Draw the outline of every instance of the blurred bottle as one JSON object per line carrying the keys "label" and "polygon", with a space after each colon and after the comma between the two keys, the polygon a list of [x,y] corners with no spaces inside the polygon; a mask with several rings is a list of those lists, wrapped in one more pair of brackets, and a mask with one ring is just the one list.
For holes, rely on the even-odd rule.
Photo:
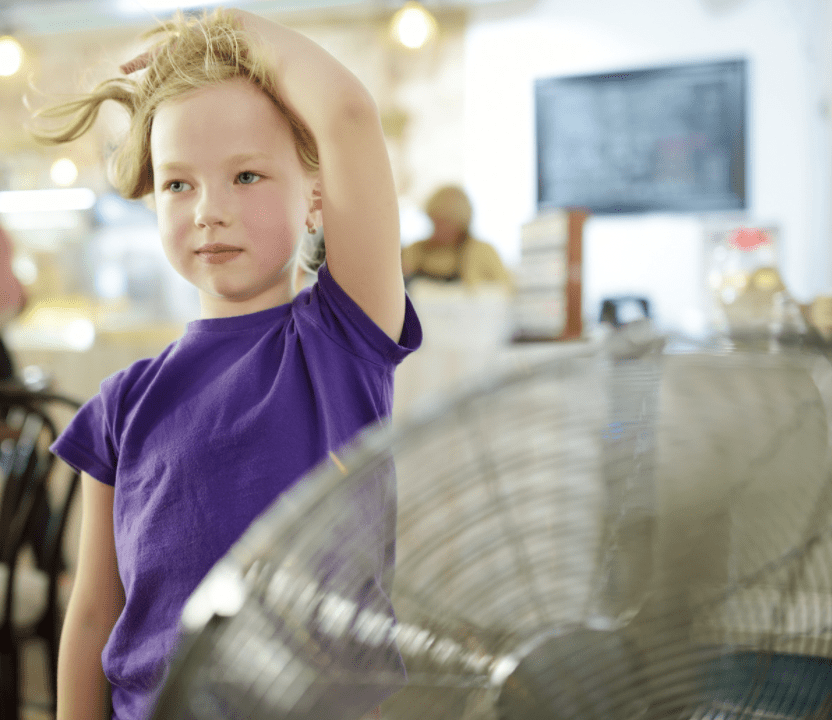
{"label": "blurred bottle", "polygon": [[772,228],[741,228],[715,234],[711,254],[710,285],[714,295],[715,316],[714,321],[715,329],[738,341],[775,343],[802,335],[806,330],[799,306],[788,292],[778,268],[776,246],[776,231]]}

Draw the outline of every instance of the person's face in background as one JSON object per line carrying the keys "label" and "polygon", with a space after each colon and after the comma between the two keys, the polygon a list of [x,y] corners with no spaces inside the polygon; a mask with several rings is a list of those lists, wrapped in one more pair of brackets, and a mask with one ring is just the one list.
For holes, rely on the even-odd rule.
{"label": "person's face in background", "polygon": [[464,238],[466,234],[465,229],[460,227],[457,222],[441,215],[436,214],[431,217],[434,229],[431,239],[435,244],[446,246],[451,246],[459,244]]}

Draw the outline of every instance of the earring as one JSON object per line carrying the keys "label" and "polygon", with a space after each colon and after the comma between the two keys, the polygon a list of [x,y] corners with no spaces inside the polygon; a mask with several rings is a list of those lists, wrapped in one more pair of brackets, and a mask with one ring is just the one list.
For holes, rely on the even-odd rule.
{"label": "earring", "polygon": [[311,202],[309,209],[309,214],[306,220],[307,232],[311,235],[315,235],[317,231],[317,228],[313,220],[314,213],[316,212],[315,203]]}

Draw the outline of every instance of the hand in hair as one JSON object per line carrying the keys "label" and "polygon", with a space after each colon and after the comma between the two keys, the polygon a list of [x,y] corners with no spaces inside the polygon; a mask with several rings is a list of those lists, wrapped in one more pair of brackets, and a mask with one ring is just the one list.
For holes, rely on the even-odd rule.
{"label": "hand in hair", "polygon": [[[162,47],[158,46],[147,51],[141,53],[129,61],[119,66],[121,73],[125,75],[129,75],[140,70],[146,69],[151,63]],[[231,19],[231,21],[239,26],[243,26],[243,19],[239,11],[231,9],[223,12]]]}
{"label": "hand in hair", "polygon": [[119,69],[125,75],[129,75],[142,69],[146,68],[152,59],[152,55],[150,51],[142,53],[131,60],[121,65]]}

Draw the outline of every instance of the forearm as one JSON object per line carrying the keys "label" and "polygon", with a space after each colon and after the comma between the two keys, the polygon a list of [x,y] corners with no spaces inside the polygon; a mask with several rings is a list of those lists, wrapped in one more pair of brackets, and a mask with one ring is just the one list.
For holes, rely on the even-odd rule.
{"label": "forearm", "polygon": [[102,620],[86,620],[76,604],[70,603],[61,636],[58,667],[58,689],[57,720],[75,720],[82,718],[93,720],[107,718],[109,703],[109,685],[102,668],[101,654],[113,626]]}
{"label": "forearm", "polygon": [[364,85],[340,62],[309,38],[291,29],[247,12],[237,10],[238,14],[246,29],[257,36],[275,73],[278,90],[284,102],[301,117],[319,141],[333,129],[333,123],[348,122],[359,116],[362,122],[367,114],[377,114],[374,101]]}

